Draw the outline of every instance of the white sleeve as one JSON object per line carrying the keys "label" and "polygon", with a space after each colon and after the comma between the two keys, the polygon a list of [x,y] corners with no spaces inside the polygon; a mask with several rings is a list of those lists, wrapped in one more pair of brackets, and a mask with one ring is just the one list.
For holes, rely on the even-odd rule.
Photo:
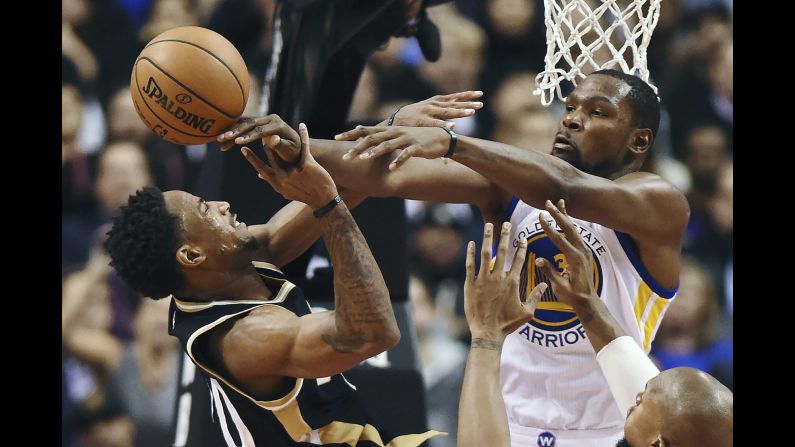
{"label": "white sleeve", "polygon": [[629,408],[635,404],[635,398],[638,393],[644,390],[646,383],[660,372],[631,336],[622,336],[613,340],[597,353],[596,357],[622,415],[626,416]]}

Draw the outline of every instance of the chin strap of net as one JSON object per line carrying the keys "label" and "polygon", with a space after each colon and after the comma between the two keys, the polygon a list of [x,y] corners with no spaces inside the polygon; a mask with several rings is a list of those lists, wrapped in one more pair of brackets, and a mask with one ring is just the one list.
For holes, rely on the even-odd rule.
{"label": "chin strap of net", "polygon": [[[532,94],[540,95],[542,104],[547,107],[553,102],[555,91],[560,101],[564,100],[559,83],[565,79],[577,86],[577,78],[585,78],[584,69],[594,71],[613,68],[639,77],[649,83],[649,72],[647,66],[647,48],[659,17],[661,0],[544,0],[547,47],[544,70],[536,76],[537,89]],[[631,49],[631,67],[627,62],[624,52]],[[603,51],[597,54],[604,46],[609,52],[609,56]],[[572,54],[573,48],[578,54],[575,59]],[[656,87],[650,84],[656,93]]]}

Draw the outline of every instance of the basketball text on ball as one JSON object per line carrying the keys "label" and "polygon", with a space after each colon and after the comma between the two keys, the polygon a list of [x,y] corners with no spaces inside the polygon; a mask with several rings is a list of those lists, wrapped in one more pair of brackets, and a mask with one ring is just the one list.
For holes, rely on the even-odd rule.
{"label": "basketball text on ball", "polygon": [[[179,106],[174,107],[176,103],[167,96],[157,83],[153,77],[149,77],[147,84],[142,87],[142,91],[147,94],[148,98],[154,99],[156,104],[169,113],[186,124],[198,130],[204,134],[208,134],[216,119],[210,119],[198,116],[186,110]],[[176,96],[182,98],[187,97],[188,101],[182,103],[190,103],[190,97],[186,94],[181,93]]]}

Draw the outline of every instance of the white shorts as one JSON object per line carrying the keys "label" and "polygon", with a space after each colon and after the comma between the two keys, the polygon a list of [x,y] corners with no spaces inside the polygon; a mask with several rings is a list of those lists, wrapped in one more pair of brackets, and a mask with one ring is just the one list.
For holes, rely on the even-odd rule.
{"label": "white shorts", "polygon": [[526,427],[509,423],[509,427],[512,447],[614,447],[623,436],[623,427],[618,429],[586,430],[569,430],[539,429],[531,427]]}

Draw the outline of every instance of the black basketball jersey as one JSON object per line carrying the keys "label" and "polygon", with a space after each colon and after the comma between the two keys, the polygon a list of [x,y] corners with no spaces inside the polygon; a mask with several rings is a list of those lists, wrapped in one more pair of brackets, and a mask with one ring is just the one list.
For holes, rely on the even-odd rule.
{"label": "black basketball jersey", "polygon": [[170,310],[170,334],[178,338],[189,356],[198,367],[206,381],[211,398],[212,420],[221,431],[228,446],[263,446],[267,447],[325,445],[356,447],[414,447],[440,432],[432,430],[422,434],[393,434],[381,433],[368,422],[369,418],[362,408],[357,396],[356,387],[341,374],[319,379],[293,378],[282,391],[268,400],[258,400],[245,393],[220,372],[213,369],[209,361],[203,337],[226,320],[243,315],[258,307],[269,305],[281,306],[299,316],[311,313],[311,309],[300,289],[286,279],[281,271],[274,265],[255,261],[254,266],[262,279],[275,294],[270,300],[193,302],[172,298]]}

